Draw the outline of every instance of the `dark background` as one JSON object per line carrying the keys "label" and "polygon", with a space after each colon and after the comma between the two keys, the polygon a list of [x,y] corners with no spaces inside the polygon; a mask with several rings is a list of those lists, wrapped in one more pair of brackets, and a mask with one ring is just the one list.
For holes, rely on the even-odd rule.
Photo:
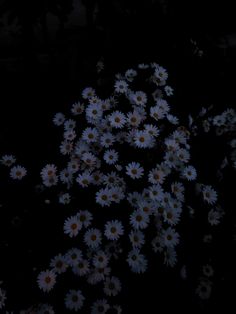
{"label": "dark background", "polygon": [[[35,191],[33,183],[38,182],[38,171],[43,165],[54,161],[59,141],[56,131],[51,124],[52,115],[59,110],[68,111],[70,105],[79,98],[82,88],[88,86],[110,86],[110,79],[115,73],[124,71],[140,62],[156,62],[167,68],[170,76],[169,82],[175,89],[174,107],[185,122],[188,113],[196,114],[202,106],[215,105],[216,110],[222,111],[227,107],[234,107],[236,96],[234,83],[236,44],[236,32],[234,11],[229,1],[205,1],[143,0],[138,2],[133,0],[73,0],[30,0],[0,0],[0,154],[12,153],[32,172],[23,185],[10,182],[6,169],[0,169],[0,196],[2,206],[0,212],[0,234],[1,266],[0,278],[4,283],[9,295],[8,307],[13,310],[25,308],[44,299],[34,284],[38,271],[47,267],[49,259],[69,244],[64,240],[61,228],[65,214],[52,200],[53,206],[45,205],[44,200],[47,196],[41,197]],[[193,292],[195,282],[193,278],[187,283],[180,281],[178,271],[164,271],[159,260],[154,258],[148,276],[131,276],[126,280],[125,301],[129,313],[142,307],[148,313],[156,313],[158,309],[197,310],[220,308],[225,309],[233,300],[235,289],[231,290],[230,285],[234,282],[233,271],[234,267],[233,250],[235,244],[232,239],[233,221],[229,218],[216,233],[217,244],[210,251],[199,246],[197,238],[187,244],[194,279],[198,276],[197,266],[210,252],[221,270],[216,276],[216,286],[211,300],[204,305],[197,301]],[[100,75],[96,70],[96,63],[102,59],[105,67]],[[220,152],[217,141],[209,158],[214,158]],[[199,143],[203,152],[209,143]],[[52,298],[61,293],[60,284]],[[198,149],[195,156],[204,162],[205,156],[198,156]],[[198,48],[204,52],[202,58],[198,55]],[[232,203],[228,201],[227,207],[231,209]],[[191,40],[196,41],[197,49]]]}

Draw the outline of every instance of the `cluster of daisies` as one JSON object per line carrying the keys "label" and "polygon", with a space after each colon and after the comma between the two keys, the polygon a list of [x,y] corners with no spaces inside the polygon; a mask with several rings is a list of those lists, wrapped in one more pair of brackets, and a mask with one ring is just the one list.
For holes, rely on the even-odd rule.
{"label": "cluster of daisies", "polygon": [[[171,113],[170,104],[166,99],[173,95],[173,89],[167,85],[168,72],[157,64],[139,64],[137,69],[128,69],[124,75],[117,73],[114,85],[114,91],[109,98],[103,99],[97,95],[95,89],[88,87],[82,91],[82,100],[72,105],[71,116],[67,117],[61,112],[56,113],[53,119],[55,125],[61,127],[63,135],[59,148],[66,166],[61,170],[54,164],[47,164],[41,171],[42,184],[47,187],[60,186],[59,203],[67,206],[76,197],[75,193],[88,190],[90,199],[94,199],[93,209],[78,209],[64,221],[64,234],[78,239],[78,248],[73,248],[64,254],[60,254],[52,259],[49,269],[40,273],[38,277],[38,286],[47,293],[55,286],[58,275],[70,269],[75,276],[84,277],[89,284],[101,284],[106,298],[97,300],[91,307],[91,313],[104,313],[112,306],[107,302],[107,297],[119,295],[122,286],[120,279],[112,274],[112,260],[125,255],[125,259],[130,270],[135,273],[144,273],[148,266],[148,260],[143,251],[147,237],[152,236],[151,245],[153,251],[162,254],[164,264],[173,267],[177,261],[176,249],[180,239],[178,228],[183,210],[188,210],[186,205],[189,201],[186,197],[186,192],[191,184],[197,189],[208,208],[208,220],[211,225],[218,224],[222,216],[217,203],[217,193],[212,186],[196,183],[197,172],[191,161],[189,141],[191,134],[188,129],[180,125],[179,119]],[[66,308],[77,311],[83,307],[86,300],[81,290],[69,290],[64,301]],[[107,207],[115,218],[104,221],[103,227],[95,225],[98,216],[106,217],[103,212]],[[150,89],[148,93],[136,87],[139,75],[144,78],[143,83]],[[122,239],[128,240],[129,250],[123,250],[120,246]],[[125,211],[122,220],[115,217],[117,209],[123,212],[124,207]],[[154,231],[150,232],[150,225]]]}
{"label": "cluster of daisies", "polygon": [[[94,88],[88,87],[82,91],[81,100],[73,104],[68,117],[62,112],[56,113],[52,122],[62,130],[62,138],[59,148],[61,154],[60,167],[53,163],[45,165],[40,173],[43,186],[48,188],[55,187],[59,188],[58,199],[59,204],[69,205],[73,212],[65,219],[63,229],[66,236],[76,239],[78,246],[71,248],[66,252],[53,257],[47,270],[40,272],[37,280],[39,288],[44,292],[50,292],[54,287],[60,274],[70,271],[77,277],[82,277],[90,285],[99,285],[103,294],[91,304],[79,287],[69,289],[65,295],[64,302],[66,309],[77,311],[89,306],[92,314],[105,313],[110,309],[121,314],[121,307],[108,299],[118,295],[122,290],[122,282],[113,271],[113,261],[119,259],[126,262],[127,267],[134,273],[144,273],[148,267],[148,259],[144,252],[149,243],[153,252],[161,254],[164,265],[172,267],[177,264],[177,247],[181,239],[179,226],[182,222],[183,210],[192,215],[191,204],[193,191],[197,192],[206,210],[206,218],[211,226],[218,225],[223,215],[216,190],[210,185],[197,182],[198,172],[191,163],[190,140],[195,131],[191,116],[188,128],[181,125],[177,116],[172,113],[168,99],[173,95],[174,91],[167,83],[168,75],[167,70],[155,63],[150,64],[139,64],[136,69],[129,69],[123,74],[116,74],[114,89],[110,97],[104,99],[98,96]],[[204,127],[209,129],[212,124],[220,128],[229,128],[228,122],[235,126],[235,111],[228,110],[222,115],[210,120],[204,120]],[[4,155],[0,162],[10,168],[10,176],[14,179],[22,179],[27,173],[25,168],[16,164],[16,158],[11,155]],[[93,205],[89,208],[74,208],[72,200],[77,200],[79,205],[81,195],[88,196]],[[197,294],[204,299],[210,290],[210,280],[203,280],[197,290]],[[51,305],[42,304],[39,313],[55,313]],[[205,278],[211,276],[208,264],[204,269]],[[232,141],[231,146],[236,148],[236,142]],[[140,87],[140,78],[142,78],[142,91]],[[199,116],[204,117],[204,109]],[[77,281],[79,285],[82,279]]]}

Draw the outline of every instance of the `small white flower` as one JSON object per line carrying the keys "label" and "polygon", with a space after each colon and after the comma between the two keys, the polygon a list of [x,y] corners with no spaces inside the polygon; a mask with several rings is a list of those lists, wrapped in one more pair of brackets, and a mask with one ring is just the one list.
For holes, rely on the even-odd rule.
{"label": "small white flower", "polygon": [[20,180],[24,178],[26,176],[27,172],[26,168],[18,165],[19,166],[13,166],[10,171],[10,176],[11,178],[16,180]]}
{"label": "small white flower", "polygon": [[112,165],[116,163],[117,163],[118,159],[118,152],[114,151],[116,150],[111,149],[106,151],[105,151],[104,155],[104,159],[107,164]]}
{"label": "small white flower", "polygon": [[0,161],[1,164],[5,166],[10,167],[16,162],[16,158],[12,155],[6,155],[2,156],[2,157]]}
{"label": "small white flower", "polygon": [[192,166],[188,166],[184,168],[183,173],[184,178],[185,178],[189,181],[195,180],[197,176],[197,174],[196,169]]}
{"label": "small white flower", "polygon": [[89,127],[85,129],[82,134],[82,139],[88,143],[93,143],[97,141],[98,137],[98,132],[96,128],[91,128]]}
{"label": "small white flower", "polygon": [[119,93],[123,93],[122,94],[127,92],[128,88],[128,85],[126,81],[122,80],[117,80],[115,83],[114,88],[115,86],[115,92]]}
{"label": "small white flower", "polygon": [[101,136],[100,141],[101,145],[106,148],[108,148],[114,144],[115,140],[115,138],[113,134],[109,132],[107,133],[105,133]]}
{"label": "small white flower", "polygon": [[110,307],[110,306],[107,301],[108,300],[102,299],[100,300],[96,300],[98,301],[94,302],[91,308],[91,314],[103,314],[107,313],[107,312]]}
{"label": "small white flower", "polygon": [[95,96],[95,91],[92,87],[89,87],[85,88],[82,92],[82,97],[85,99],[90,99],[90,98]]}
{"label": "small white flower", "polygon": [[130,223],[134,229],[143,229],[147,228],[147,227],[149,223],[149,215],[146,213],[140,210],[136,210],[131,214],[130,219]]}
{"label": "small white flower", "polygon": [[126,122],[126,118],[124,114],[122,112],[118,111],[114,111],[113,113],[108,116],[108,120],[109,120],[111,126],[115,128],[119,128],[117,129],[124,127],[124,126]]}
{"label": "small white flower", "polygon": [[135,145],[139,148],[146,148],[150,147],[151,144],[152,146],[152,138],[150,134],[146,130],[144,131],[137,131],[135,132],[134,141]]}
{"label": "small white flower", "polygon": [[84,241],[88,247],[92,248],[93,249],[97,248],[101,243],[102,238],[101,233],[98,229],[91,229],[87,230],[84,237]]}
{"label": "small white flower", "polygon": [[60,254],[56,256],[51,260],[50,264],[50,268],[51,266],[55,272],[56,273],[60,274],[65,272],[67,269],[66,258],[62,255]]}
{"label": "small white flower", "polygon": [[92,214],[89,211],[85,210],[81,210],[76,214],[78,215],[76,215],[78,219],[85,228],[86,228],[90,225],[93,218]]}
{"label": "small white flower", "polygon": [[47,271],[43,271],[38,275],[38,279],[37,280],[39,288],[43,290],[45,292],[49,292],[54,286],[56,282],[56,275],[54,271],[50,270],[45,270]]}
{"label": "small white flower", "polygon": [[144,172],[143,166],[142,168],[140,164],[141,163],[134,162],[129,163],[126,167],[126,174],[132,178],[133,179],[139,179],[143,176]]}
{"label": "small white flower", "polygon": [[209,204],[211,205],[216,203],[217,199],[217,193],[211,186],[205,185],[202,190],[203,196],[204,201],[205,201]]}
{"label": "small white flower", "polygon": [[108,222],[105,224],[105,230],[104,235],[105,233],[106,238],[113,241],[113,240],[117,240],[121,237],[120,236],[124,234],[124,231],[123,226],[121,222],[117,220],[113,220]]}
{"label": "small white flower", "polygon": [[60,113],[56,113],[53,119],[53,123],[57,126],[63,125],[65,121],[65,116],[64,114],[59,112]]}
{"label": "small white flower", "polygon": [[130,235],[129,233],[129,238],[133,247],[135,248],[139,248],[144,245],[145,241],[145,238],[143,233],[139,230],[131,230]]}
{"label": "small white flower", "polygon": [[111,202],[111,193],[110,189],[106,188],[104,189],[99,190],[96,194],[96,202],[102,206],[110,206]]}
{"label": "small white flower", "polygon": [[77,216],[73,216],[68,218],[67,218],[64,224],[64,233],[67,234],[71,237],[73,237],[77,236],[79,232],[82,228],[82,224],[79,220]]}
{"label": "small white flower", "polygon": [[77,311],[81,309],[83,306],[85,298],[80,290],[71,290],[66,294],[65,301],[65,305],[68,309]]}
{"label": "small white flower", "polygon": [[72,105],[72,106],[71,110],[72,114],[76,116],[77,115],[81,115],[84,111],[84,105],[79,102],[75,103]]}
{"label": "small white flower", "polygon": [[121,284],[120,280],[116,277],[112,276],[114,277],[108,278],[106,279],[104,283],[104,293],[109,296],[116,296],[121,290]]}
{"label": "small white flower", "polygon": [[147,261],[144,255],[140,253],[138,249],[133,249],[128,255],[127,261],[130,267],[132,272],[137,273],[144,273],[147,269]]}
{"label": "small white flower", "polygon": [[168,229],[164,230],[163,231],[163,235],[162,233],[163,239],[163,241],[166,247],[172,247],[176,246],[179,242],[179,235],[173,228],[169,227]]}

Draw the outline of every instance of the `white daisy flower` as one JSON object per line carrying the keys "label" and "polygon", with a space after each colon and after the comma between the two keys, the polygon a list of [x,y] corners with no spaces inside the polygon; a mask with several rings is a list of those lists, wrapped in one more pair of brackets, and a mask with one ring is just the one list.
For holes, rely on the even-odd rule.
{"label": "white daisy flower", "polygon": [[110,189],[106,188],[104,189],[100,189],[96,194],[96,202],[102,206],[102,207],[105,206],[110,206],[111,202],[111,193]]}
{"label": "white daisy flower", "polygon": [[139,106],[145,106],[147,102],[147,96],[144,92],[140,91],[138,91],[136,92],[131,94],[131,99],[134,103],[135,104]]}
{"label": "white daisy flower", "polygon": [[140,210],[136,210],[131,214],[130,218],[130,222],[131,226],[135,229],[143,229],[147,228],[147,227],[149,223],[149,215],[146,213]]}
{"label": "white daisy flower", "polygon": [[96,171],[91,174],[92,176],[92,182],[93,184],[98,186],[101,185],[104,180],[104,175],[103,173],[99,171]]}
{"label": "white daisy flower", "polygon": [[109,120],[111,126],[115,128],[123,128],[126,122],[126,118],[124,114],[122,112],[118,111],[114,111],[113,113],[108,116],[108,120]]}
{"label": "white daisy flower", "polygon": [[164,229],[162,234],[163,240],[163,242],[167,248],[176,246],[179,242],[179,234],[172,228],[170,227],[165,230]]}
{"label": "white daisy flower", "polygon": [[10,167],[16,162],[16,160],[15,156],[11,155],[6,155],[2,156],[2,157],[0,161],[1,164],[5,166]]}
{"label": "white daisy flower", "polygon": [[78,175],[77,179],[76,177],[76,182],[82,187],[84,188],[89,186],[92,183],[93,179],[92,174],[91,176],[90,172],[83,172],[82,174]]}
{"label": "white daisy flower", "polygon": [[73,141],[76,137],[76,132],[73,130],[67,130],[69,131],[65,131],[63,135],[64,135],[64,139],[67,141]]}
{"label": "white daisy flower", "polygon": [[67,131],[73,130],[76,126],[76,121],[72,119],[69,119],[65,121],[64,124],[64,130]]}
{"label": "white daisy flower", "polygon": [[60,274],[65,272],[66,271],[68,266],[66,262],[66,258],[62,255],[60,254],[56,256],[51,260],[50,264],[50,268],[51,266],[55,272],[55,273]]}
{"label": "white daisy flower", "polygon": [[106,151],[105,151],[104,155],[104,159],[107,164],[112,165],[116,163],[117,163],[118,159],[118,152],[114,151],[116,150],[111,149]]}
{"label": "white daisy flower", "polygon": [[203,197],[204,201],[208,202],[207,203],[211,205],[216,203],[217,199],[217,193],[211,186],[205,185],[202,190]]}
{"label": "white daisy flower", "polygon": [[62,183],[64,183],[68,184],[72,183],[73,179],[73,174],[67,169],[65,169],[61,171],[59,176]]}
{"label": "white daisy flower", "polygon": [[129,233],[129,238],[133,247],[136,248],[140,248],[144,245],[145,241],[144,233],[139,230],[131,230],[130,235]]}
{"label": "white daisy flower", "polygon": [[64,223],[64,233],[69,235],[70,237],[74,237],[78,235],[79,232],[82,228],[82,224],[79,220],[77,216],[72,216],[68,218],[67,218]]}
{"label": "white daisy flower", "polygon": [[164,216],[163,214],[164,218],[164,221],[171,225],[172,226],[177,224],[178,222],[179,224],[180,218],[181,210],[176,210],[173,208],[169,206],[167,206],[166,208],[165,206]]}
{"label": "white daisy flower", "polygon": [[106,299],[100,299],[102,300],[97,300],[96,303],[95,301],[91,307],[91,314],[103,314],[107,313],[108,309],[109,311],[110,306],[107,301]]}
{"label": "white daisy flower", "polygon": [[189,181],[195,180],[197,178],[197,174],[196,169],[192,166],[188,166],[183,169],[183,174],[184,178],[185,178]]}
{"label": "white daisy flower", "polygon": [[48,292],[53,289],[54,286],[56,282],[56,275],[54,271],[50,270],[45,270],[47,271],[42,271],[38,276],[37,281],[39,288],[45,292]]}
{"label": "white daisy flower", "polygon": [[217,225],[220,223],[220,220],[222,217],[221,213],[217,210],[211,209],[208,214],[208,221],[212,226]]}
{"label": "white daisy flower", "polygon": [[166,117],[169,122],[174,125],[178,125],[179,123],[179,118],[171,114],[167,114]]}
{"label": "white daisy flower", "polygon": [[103,147],[108,148],[114,144],[115,140],[115,138],[113,134],[109,132],[107,133],[102,134],[102,135],[100,139],[100,143]]}
{"label": "white daisy flower", "polygon": [[112,276],[111,278],[107,278],[104,283],[104,293],[109,296],[116,296],[121,290],[121,284],[120,280],[116,277]]}
{"label": "white daisy flower", "polygon": [[93,154],[89,152],[85,152],[82,156],[81,159],[88,167],[92,167],[96,165],[97,161],[97,157]]}
{"label": "white daisy flower", "polygon": [[164,118],[165,116],[165,112],[157,105],[150,108],[150,116],[156,120],[156,121]]}
{"label": "white daisy flower", "polygon": [[66,262],[66,263],[72,267],[77,265],[78,263],[82,258],[82,251],[76,248],[73,248],[69,250],[65,256]]}
{"label": "white daisy flower", "polygon": [[18,165],[17,166],[13,166],[10,170],[10,177],[15,180],[20,180],[24,178],[26,176],[27,172],[26,168]]}
{"label": "white daisy flower", "polygon": [[82,277],[88,275],[90,271],[90,265],[88,260],[81,258],[80,260],[76,262],[74,266],[73,264],[72,270],[74,274],[80,277]]}
{"label": "white daisy flower", "polygon": [[177,261],[177,256],[176,251],[173,247],[169,247],[164,253],[164,264],[167,266],[174,267],[176,265]]}
{"label": "white daisy flower", "polygon": [[156,137],[158,136],[160,132],[158,128],[152,124],[145,124],[144,127],[145,131],[147,131],[151,136]]}
{"label": "white daisy flower", "polygon": [[152,201],[153,200],[158,201],[162,201],[163,199],[163,189],[160,184],[156,184],[152,185],[149,189],[149,195]]}
{"label": "white daisy flower", "polygon": [[86,109],[86,114],[87,118],[97,120],[101,119],[103,115],[103,112],[102,107],[100,103],[91,103],[91,105],[90,103]]}
{"label": "white daisy flower", "polygon": [[72,106],[71,110],[72,114],[76,116],[77,115],[81,115],[84,111],[84,105],[79,102],[75,103],[72,105]]}
{"label": "white daisy flower", "polygon": [[132,178],[133,179],[139,179],[143,176],[144,172],[144,168],[142,167],[141,167],[140,163],[134,162],[129,163],[126,167],[126,174]]}
{"label": "white daisy flower", "polygon": [[78,215],[76,215],[78,219],[85,228],[88,228],[86,227],[90,226],[91,222],[93,218],[92,214],[87,210],[81,210],[76,214]]}
{"label": "white daisy flower", "polygon": [[137,249],[133,249],[128,255],[127,261],[130,267],[132,272],[137,273],[144,273],[147,269],[147,261],[144,255],[140,253],[141,252]]}
{"label": "white daisy flower", "polygon": [[60,150],[60,151],[62,155],[70,155],[68,154],[72,153],[74,147],[73,146],[73,142],[72,142],[65,140],[66,141],[62,141],[60,147],[59,146]]}
{"label": "white daisy flower", "polygon": [[84,241],[88,247],[93,248],[91,249],[96,249],[101,244],[102,238],[101,232],[97,229],[92,228],[92,229],[87,230],[84,236]]}
{"label": "white daisy flower", "polygon": [[97,268],[104,268],[108,266],[109,258],[105,252],[101,251],[100,251],[96,253],[93,258],[93,265]]}
{"label": "white daisy flower", "polygon": [[148,175],[148,181],[152,184],[162,184],[164,181],[166,176],[164,172],[161,169],[155,168],[151,170]]}
{"label": "white daisy flower", "polygon": [[123,226],[121,222],[117,220],[113,220],[108,222],[105,224],[105,230],[104,235],[105,233],[106,238],[113,241],[113,240],[117,240],[121,237],[120,236],[124,234],[124,231]]}
{"label": "white daisy flower", "polygon": [[132,82],[137,75],[138,74],[136,70],[132,69],[128,69],[125,73],[125,75],[126,79],[130,82]]}
{"label": "white daisy flower", "polygon": [[85,129],[82,134],[82,138],[85,142],[90,143],[92,143],[97,142],[98,136],[99,135],[97,129],[95,128],[91,128],[89,127]]}
{"label": "white daisy flower", "polygon": [[83,307],[84,302],[85,298],[80,290],[71,290],[66,294],[65,301],[65,305],[67,309],[78,311],[79,310]]}
{"label": "white daisy flower", "polygon": [[92,87],[89,87],[85,88],[82,92],[82,97],[85,99],[90,99],[90,98],[95,96],[95,91]]}
{"label": "white daisy flower", "polygon": [[140,124],[142,120],[142,119],[140,115],[137,111],[132,111],[134,112],[129,112],[127,115],[127,121],[129,125],[130,123],[130,126],[134,127],[138,127]]}
{"label": "white daisy flower", "polygon": [[170,86],[165,86],[164,89],[167,96],[172,96],[174,93],[173,87],[172,89]]}
{"label": "white daisy flower", "polygon": [[190,154],[188,150],[181,148],[182,149],[178,149],[177,154],[178,157],[181,162],[187,163],[190,159]]}
{"label": "white daisy flower", "polygon": [[115,83],[114,88],[115,86],[115,92],[118,93],[122,93],[122,94],[127,92],[128,88],[128,85],[126,81],[122,80],[117,80]]}
{"label": "white daisy flower", "polygon": [[60,113],[56,113],[53,119],[53,123],[57,126],[60,126],[64,124],[65,120],[65,116],[64,114],[59,112]]}
{"label": "white daisy flower", "polygon": [[135,145],[139,148],[147,148],[151,146],[152,142],[152,138],[150,134],[146,130],[144,131],[140,131],[140,130],[135,132],[134,141]]}
{"label": "white daisy flower", "polygon": [[208,277],[212,277],[214,275],[214,271],[212,266],[208,264],[207,264],[203,266],[203,274]]}

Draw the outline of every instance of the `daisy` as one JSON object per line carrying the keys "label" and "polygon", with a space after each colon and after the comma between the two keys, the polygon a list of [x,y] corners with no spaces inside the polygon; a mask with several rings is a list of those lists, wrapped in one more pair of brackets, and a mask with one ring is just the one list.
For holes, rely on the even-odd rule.
{"label": "daisy", "polygon": [[109,259],[106,253],[102,251],[100,251],[96,253],[93,258],[93,265],[97,268],[103,268],[107,267],[109,260]]}
{"label": "daisy", "polygon": [[88,172],[83,172],[82,174],[78,175],[77,179],[76,177],[76,182],[82,187],[84,188],[89,186],[89,184],[91,184],[93,179],[92,175]]}
{"label": "daisy", "polygon": [[82,92],[82,97],[85,99],[89,99],[94,96],[95,96],[95,91],[92,87],[89,87],[85,88]]}
{"label": "daisy", "polygon": [[134,141],[135,145],[139,148],[146,148],[150,147],[150,146],[152,143],[152,139],[150,134],[146,131],[140,131],[140,130],[135,132]]}
{"label": "daisy", "polygon": [[157,101],[158,99],[162,99],[163,98],[163,94],[162,90],[158,88],[158,89],[155,90],[152,94],[154,100]]}
{"label": "daisy", "polygon": [[106,188],[104,189],[100,189],[96,194],[96,202],[102,206],[102,207],[105,206],[110,206],[111,202],[111,193],[110,189]]}
{"label": "daisy", "polygon": [[84,236],[84,241],[88,247],[93,248],[91,249],[96,249],[101,244],[102,238],[101,232],[97,229],[91,229],[87,230]]}
{"label": "daisy", "polygon": [[17,166],[13,166],[10,170],[10,176],[12,179],[19,180],[23,179],[23,177],[25,177],[27,173],[27,172],[26,168],[18,165]]}
{"label": "daisy", "polygon": [[126,118],[124,114],[122,112],[118,111],[114,111],[113,113],[108,116],[108,121],[109,119],[110,124],[112,127],[120,129],[120,128],[124,127],[124,126],[126,122]]}
{"label": "daisy", "polygon": [[64,139],[67,141],[72,141],[76,138],[76,134],[74,130],[67,130],[69,131],[65,131],[64,134]]}
{"label": "daisy", "polygon": [[138,249],[133,249],[128,255],[127,261],[130,267],[132,272],[137,273],[144,273],[147,269],[147,261],[144,255],[140,253]]}
{"label": "daisy", "polygon": [[122,94],[127,92],[128,88],[128,85],[126,81],[122,80],[117,80],[115,83],[114,88],[115,86],[115,92],[118,93],[122,93]]}
{"label": "daisy", "polygon": [[93,218],[92,214],[89,211],[85,210],[81,210],[76,214],[78,215],[76,215],[78,219],[85,228],[86,228],[90,225]]}
{"label": "daisy", "polygon": [[68,162],[67,167],[68,171],[73,174],[75,174],[79,169],[79,160],[75,158]]}
{"label": "daisy", "polygon": [[211,209],[208,214],[208,223],[209,221],[210,225],[214,226],[212,225],[218,225],[220,223],[221,215],[219,212],[219,211],[212,209]]}
{"label": "daisy", "polygon": [[82,224],[79,220],[77,216],[72,216],[68,218],[67,218],[64,223],[64,233],[69,235],[70,237],[74,237],[78,235],[79,232],[82,228]]}
{"label": "daisy", "polygon": [[82,258],[80,259],[79,260],[74,266],[73,264],[72,270],[74,274],[80,277],[82,277],[88,275],[90,271],[90,265],[88,260]]}
{"label": "daisy", "polygon": [[67,169],[65,169],[61,171],[59,176],[62,183],[66,183],[68,184],[72,183],[73,178],[73,174]]}
{"label": "daisy", "polygon": [[180,215],[181,211],[180,210],[176,210],[172,208],[169,206],[165,208],[164,215],[164,221],[171,225],[172,227],[172,225],[176,225],[180,220]]}
{"label": "daisy", "polygon": [[103,115],[103,111],[100,103],[91,103],[86,109],[86,114],[87,118],[97,120],[101,119]]}
{"label": "daisy", "polygon": [[81,115],[84,111],[84,105],[79,102],[75,103],[72,105],[72,106],[71,110],[72,114],[76,116],[77,115]]}
{"label": "daisy", "polygon": [[131,230],[130,235],[129,233],[129,238],[133,247],[136,248],[140,248],[144,245],[145,241],[145,238],[143,233],[139,230]]}
{"label": "daisy", "polygon": [[45,292],[49,292],[54,286],[56,282],[56,275],[54,271],[51,270],[41,271],[40,273],[37,280],[39,288]]}
{"label": "daisy", "polygon": [[69,250],[65,256],[66,263],[72,267],[78,264],[78,263],[82,258],[82,251],[76,248],[73,248]]}
{"label": "daisy", "polygon": [[121,187],[111,187],[110,190],[111,197],[111,201],[112,201],[118,204],[119,203],[125,198],[125,194],[123,190],[125,190]]}
{"label": "daisy", "polygon": [[174,248],[170,247],[171,248],[167,248],[167,249],[164,253],[164,264],[168,266],[173,267],[176,265],[177,261],[177,257],[176,250]]}
{"label": "daisy", "polygon": [[183,163],[187,163],[190,159],[190,154],[188,150],[184,149],[180,148],[182,149],[178,149],[177,154],[178,157],[180,161],[185,162]]}
{"label": "daisy", "polygon": [[165,230],[164,229],[162,234],[163,238],[163,241],[166,247],[173,247],[179,243],[179,235],[173,228],[169,227],[169,228]]}
{"label": "daisy", "polygon": [[55,273],[59,274],[64,273],[67,269],[68,265],[66,264],[66,260],[64,256],[60,254],[56,256],[51,260],[50,264],[50,268],[51,266],[55,272]]}
{"label": "daisy", "polygon": [[2,157],[0,161],[1,164],[5,166],[10,167],[16,162],[16,158],[12,155],[6,155],[2,156]]}
{"label": "daisy", "polygon": [[147,131],[151,136],[156,137],[158,136],[160,132],[158,128],[152,124],[145,124],[144,127],[145,131]]}
{"label": "daisy", "polygon": [[164,89],[167,96],[172,96],[174,92],[173,88],[172,88],[169,86],[165,86]]}
{"label": "daisy", "polygon": [[76,121],[72,119],[69,119],[65,121],[64,124],[64,130],[67,131],[73,130],[76,126]]}
{"label": "daisy", "polygon": [[152,201],[153,200],[158,201],[162,201],[163,199],[163,189],[160,184],[156,184],[152,185],[149,189],[149,195]]}
{"label": "daisy", "polygon": [[159,252],[163,252],[164,248],[163,248],[164,246],[163,241],[159,235],[157,236],[153,239],[151,243],[152,247],[152,249],[155,253]]}
{"label": "daisy", "polygon": [[92,183],[95,185],[101,185],[101,183],[102,183],[104,179],[104,175],[103,173],[99,171],[96,171],[91,174],[92,178]]}
{"label": "daisy", "polygon": [[110,240],[118,240],[120,236],[124,234],[124,231],[123,226],[121,222],[117,220],[113,220],[108,222],[105,224],[105,231],[104,233],[107,239]]}
{"label": "daisy", "polygon": [[134,112],[129,112],[127,115],[127,121],[130,125],[130,126],[134,127],[138,127],[140,124],[142,120],[141,116],[140,115],[137,111],[132,111]]}
{"label": "daisy", "polygon": [[91,308],[91,314],[103,314],[107,313],[107,312],[110,307],[110,306],[107,301],[106,299],[102,299],[100,300],[96,300],[98,301],[94,302]]}
{"label": "daisy", "polygon": [[145,106],[145,105],[147,102],[147,96],[144,92],[140,91],[136,91],[138,92],[132,93],[131,98],[134,103],[139,106]]}
{"label": "daisy", "polygon": [[143,176],[144,172],[143,166],[142,168],[140,164],[141,163],[134,162],[129,163],[126,167],[126,174],[132,178],[133,179],[139,179]]}
{"label": "daisy", "polygon": [[140,193],[136,192],[131,192],[133,193],[128,193],[127,200],[133,208],[134,207],[138,207],[138,203],[142,200],[142,195]]}
{"label": "daisy", "polygon": [[106,151],[105,151],[104,155],[104,159],[107,164],[111,165],[115,164],[118,160],[118,152],[114,151],[116,150],[111,149]]}
{"label": "daisy", "polygon": [[96,165],[97,161],[97,159],[95,155],[89,152],[87,152],[83,154],[81,158],[81,159],[88,167],[92,167]]}
{"label": "daisy", "polygon": [[104,133],[101,137],[100,139],[100,143],[103,147],[108,148],[114,144],[115,140],[115,138],[113,134],[109,132],[108,133]]}
{"label": "daisy", "polygon": [[85,298],[82,294],[80,290],[68,290],[70,291],[66,294],[65,301],[65,305],[68,309],[77,311],[81,309],[83,306]]}
{"label": "daisy", "polygon": [[155,168],[151,170],[148,175],[148,181],[152,184],[162,184],[164,182],[166,174],[165,176],[165,174],[161,169]]}
{"label": "daisy", "polygon": [[116,277],[112,276],[111,278],[107,278],[104,283],[104,293],[109,296],[116,296],[121,290],[121,284],[120,280]]}
{"label": "daisy", "polygon": [[130,69],[128,69],[125,73],[125,75],[126,79],[130,82],[134,81],[133,80],[137,75],[138,74],[136,70]]}
{"label": "daisy", "polygon": [[147,228],[147,227],[149,223],[149,215],[146,213],[140,210],[136,210],[131,214],[130,218],[130,222],[131,226],[135,229],[143,229]]}
{"label": "daisy", "polygon": [[91,128],[89,127],[85,129],[82,134],[82,138],[85,142],[89,143],[93,143],[97,141],[98,137],[98,132],[96,128]]}
{"label": "daisy", "polygon": [[217,193],[211,186],[205,185],[202,190],[203,197],[204,201],[208,202],[207,203],[211,205],[216,203],[217,199]]}
{"label": "daisy", "polygon": [[169,112],[170,108],[170,107],[166,100],[159,98],[158,100],[157,98],[156,105],[164,112],[162,113],[167,114]]}
{"label": "daisy", "polygon": [[73,143],[69,141],[65,140],[66,141],[62,141],[60,147],[60,151],[62,155],[69,155],[73,150]]}
{"label": "daisy", "polygon": [[151,107],[150,110],[150,116],[156,120],[156,121],[164,118],[165,117],[165,113],[160,107],[156,105],[156,106]]}
{"label": "daisy", "polygon": [[171,190],[173,194],[174,194],[176,198],[182,202],[184,199],[184,193],[185,189],[182,183],[178,182],[173,182],[171,185]]}
{"label": "daisy", "polygon": [[53,123],[57,126],[63,125],[65,121],[65,116],[64,114],[59,112],[60,113],[56,113],[53,119]]}
{"label": "daisy", "polygon": [[192,166],[188,166],[184,168],[183,171],[183,177],[187,179],[189,181],[195,180],[197,176],[197,174],[196,169]]}
{"label": "daisy", "polygon": [[171,114],[167,114],[166,117],[169,122],[174,125],[178,125],[179,123],[179,119],[175,116]]}

